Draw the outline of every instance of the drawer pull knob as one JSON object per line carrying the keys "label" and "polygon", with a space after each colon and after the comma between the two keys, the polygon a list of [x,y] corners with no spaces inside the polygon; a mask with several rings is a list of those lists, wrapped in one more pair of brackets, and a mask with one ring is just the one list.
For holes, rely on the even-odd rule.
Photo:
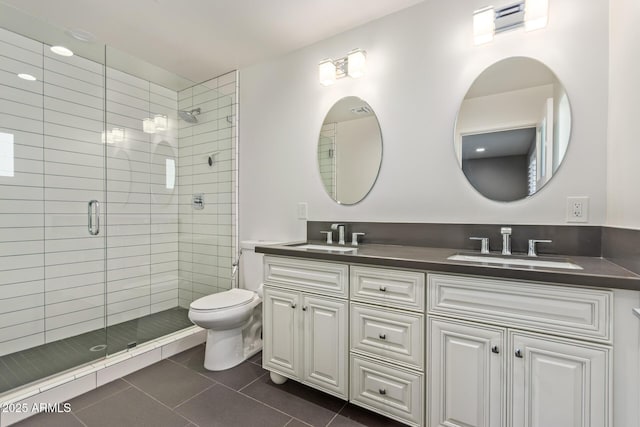
{"label": "drawer pull knob", "polygon": [[498,346],[492,346],[491,349],[492,353],[499,354],[499,350]]}
{"label": "drawer pull knob", "polygon": [[381,340],[385,340],[386,338],[386,334],[381,333],[380,332],[379,337]]}
{"label": "drawer pull knob", "polygon": [[379,289],[381,292],[386,292],[387,289],[386,286],[380,286]]}
{"label": "drawer pull knob", "polygon": [[292,309],[295,309],[297,305],[298,304],[292,303],[291,306]]}
{"label": "drawer pull knob", "polygon": [[308,307],[307,306],[303,306],[302,309],[304,311],[306,311]]}
{"label": "drawer pull knob", "polygon": [[523,358],[523,355],[521,350],[520,349],[516,349],[515,354],[516,357],[519,358]]}
{"label": "drawer pull knob", "polygon": [[379,394],[382,395],[386,395],[386,389],[382,388],[380,389],[379,390]]}

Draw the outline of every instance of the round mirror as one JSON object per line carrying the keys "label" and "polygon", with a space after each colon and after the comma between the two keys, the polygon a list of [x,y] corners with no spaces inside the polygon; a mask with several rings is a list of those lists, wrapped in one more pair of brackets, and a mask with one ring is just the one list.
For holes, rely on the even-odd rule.
{"label": "round mirror", "polygon": [[539,61],[524,57],[514,57],[505,59],[490,66],[474,81],[462,102],[456,122],[454,140],[456,153],[459,165],[468,180],[475,189],[487,198],[498,201],[513,201],[525,198],[534,194],[550,181],[564,159],[570,138],[571,124],[571,114],[569,102],[564,87],[550,69]]}
{"label": "round mirror", "polygon": [[359,202],[369,193],[377,178],[381,164],[382,154],[382,138],[379,123],[373,109],[363,100],[357,97],[345,97],[336,102],[327,114],[322,126],[318,142],[318,163],[321,179],[325,189],[331,198],[339,204],[351,205]]}

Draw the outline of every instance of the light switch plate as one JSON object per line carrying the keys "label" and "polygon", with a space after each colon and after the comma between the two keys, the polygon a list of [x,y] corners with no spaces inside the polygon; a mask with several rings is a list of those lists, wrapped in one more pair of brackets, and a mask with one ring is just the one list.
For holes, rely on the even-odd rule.
{"label": "light switch plate", "polygon": [[305,202],[299,202],[297,205],[297,218],[301,220],[307,220],[308,218],[308,204]]}

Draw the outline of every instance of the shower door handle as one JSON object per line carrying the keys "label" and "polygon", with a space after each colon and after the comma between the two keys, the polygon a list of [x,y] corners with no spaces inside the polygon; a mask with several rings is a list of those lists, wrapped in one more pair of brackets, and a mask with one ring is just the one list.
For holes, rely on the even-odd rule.
{"label": "shower door handle", "polygon": [[[98,235],[100,230],[100,223],[99,219],[100,213],[100,203],[96,200],[91,200],[88,204],[88,230],[90,235]],[[95,229],[94,226],[94,214],[95,216]]]}

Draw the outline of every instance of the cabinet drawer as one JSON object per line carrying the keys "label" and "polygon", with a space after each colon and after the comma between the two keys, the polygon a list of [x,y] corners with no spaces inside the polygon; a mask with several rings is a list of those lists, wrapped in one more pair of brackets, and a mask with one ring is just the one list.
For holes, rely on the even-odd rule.
{"label": "cabinet drawer", "polygon": [[589,289],[494,279],[449,275],[429,274],[428,310],[430,314],[442,314],[466,319],[487,321],[539,331],[577,338],[611,342],[612,291],[596,289]]}
{"label": "cabinet drawer", "polygon": [[283,285],[290,289],[294,289],[318,293],[325,295],[330,295],[344,297],[348,297],[348,265],[314,261],[275,257],[264,257],[264,276],[265,282],[274,285]]}
{"label": "cabinet drawer", "polygon": [[350,276],[351,298],[355,300],[380,304],[387,306],[420,311],[424,310],[424,289],[425,277],[424,273],[408,271],[366,267],[362,266],[352,266]]}
{"label": "cabinet drawer", "polygon": [[351,385],[350,390],[351,402],[411,425],[417,426],[422,425],[423,415],[423,376],[419,374],[362,358],[352,355],[351,360]]}
{"label": "cabinet drawer", "polygon": [[377,357],[381,357],[408,364],[409,367],[422,370],[424,366],[423,360],[423,332],[424,316],[411,313],[406,313],[390,310],[385,310],[375,307],[351,303],[351,349],[364,352]]}

